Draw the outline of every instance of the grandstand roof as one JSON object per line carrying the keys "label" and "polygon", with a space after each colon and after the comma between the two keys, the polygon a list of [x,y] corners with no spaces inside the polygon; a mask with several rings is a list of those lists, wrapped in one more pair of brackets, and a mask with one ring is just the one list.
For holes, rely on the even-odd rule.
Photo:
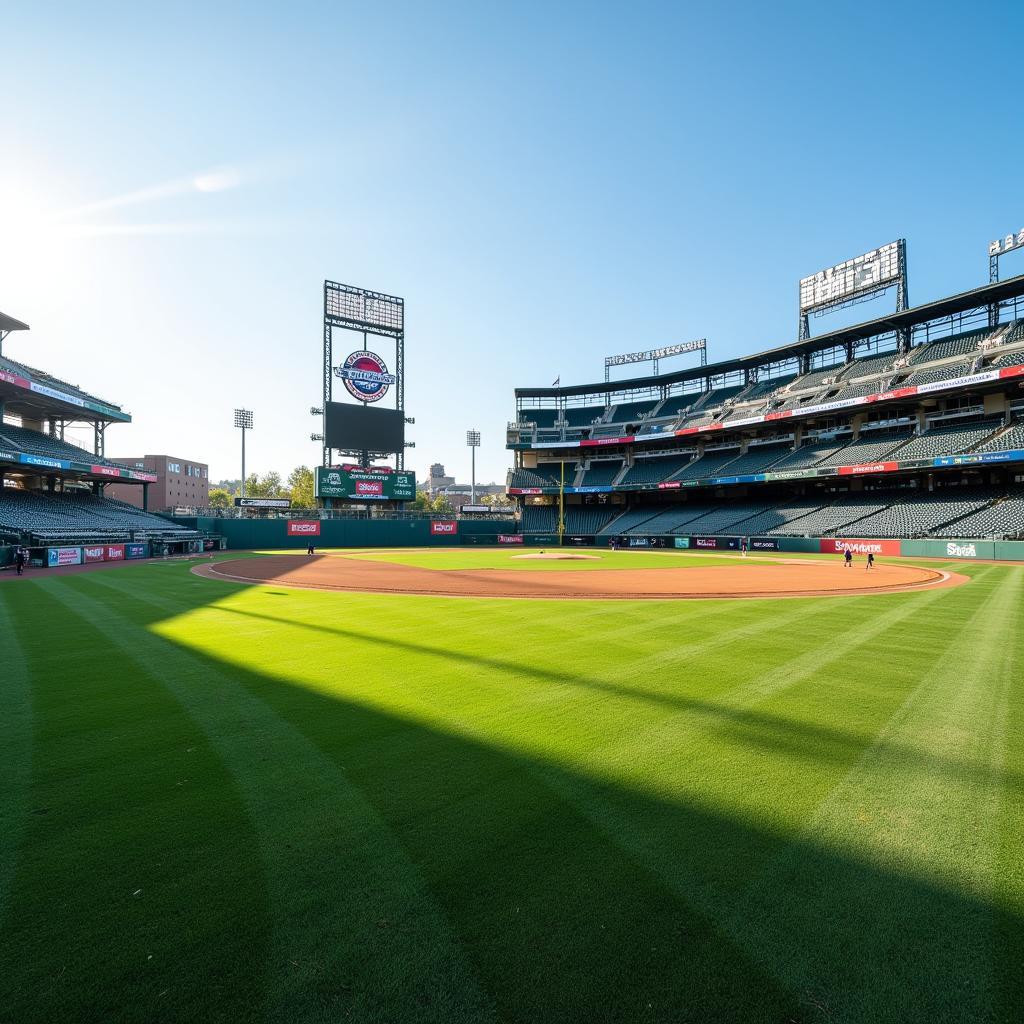
{"label": "grandstand roof", "polygon": [[550,398],[608,393],[653,388],[766,365],[872,338],[897,330],[909,328],[982,308],[1024,295],[1024,274],[1004,281],[986,285],[855,325],[745,356],[668,373],[607,382],[603,381],[570,386],[514,389],[516,398]]}
{"label": "grandstand roof", "polygon": [[0,400],[8,413],[29,418],[58,418],[71,421],[92,422],[130,422],[132,417],[119,406],[89,393],[77,386],[22,363],[0,355]]}
{"label": "grandstand roof", "polygon": [[28,325],[0,311],[0,332],[4,333],[16,331],[26,330],[30,329]]}

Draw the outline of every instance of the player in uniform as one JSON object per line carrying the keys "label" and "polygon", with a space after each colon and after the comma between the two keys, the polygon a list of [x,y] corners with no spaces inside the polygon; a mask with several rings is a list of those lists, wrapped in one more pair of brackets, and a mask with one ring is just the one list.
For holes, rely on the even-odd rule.
{"label": "player in uniform", "polygon": [[845,567],[850,569],[852,565],[852,553],[850,549],[846,548],[844,553]]}

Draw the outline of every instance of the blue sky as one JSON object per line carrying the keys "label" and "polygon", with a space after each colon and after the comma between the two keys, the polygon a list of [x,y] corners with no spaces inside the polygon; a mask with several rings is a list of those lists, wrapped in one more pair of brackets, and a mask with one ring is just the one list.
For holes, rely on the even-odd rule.
{"label": "blue sky", "polygon": [[[163,452],[210,462],[213,478],[238,475],[232,408],[245,403],[256,411],[247,464],[259,472],[318,461],[309,406],[319,402],[320,304],[324,277],[404,296],[407,304],[407,413],[416,417],[408,461],[421,474],[433,460],[468,478],[467,427],[482,430],[477,478],[503,480],[513,387],[600,379],[603,355],[707,336],[711,360],[783,343],[795,336],[798,277],[899,237],[907,237],[912,303],[985,282],[989,239],[1024,226],[1016,73],[1024,10],[1017,4],[632,4],[97,5],[0,6],[4,59],[0,67],[0,309],[31,323],[31,335],[11,338],[5,351],[128,406],[136,421],[107,435],[109,455]],[[1010,256],[1003,273],[1024,272],[1024,257]]]}

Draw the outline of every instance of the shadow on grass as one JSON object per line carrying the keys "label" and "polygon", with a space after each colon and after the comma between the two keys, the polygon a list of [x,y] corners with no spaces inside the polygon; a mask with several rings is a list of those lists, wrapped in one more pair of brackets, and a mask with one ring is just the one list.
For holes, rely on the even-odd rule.
{"label": "shadow on grass", "polygon": [[[1024,924],[1018,914],[947,888],[853,860],[845,854],[699,807],[667,801],[296,685],[146,633],[171,667],[185,658],[210,676],[257,698],[344,772],[387,825],[388,839],[407,853],[490,999],[495,1020],[511,1022],[760,1022],[1018,1020],[1024,1010],[1020,965],[1024,956]],[[0,946],[0,1006],[15,1007],[11,1021],[188,1019],[152,1001],[160,986],[188,982],[204,1021],[257,1020],[267,953],[262,888],[252,879],[254,851],[289,838],[234,825],[221,834],[204,828],[204,845],[188,859],[195,879],[178,890],[183,907],[156,912],[145,927],[192,930],[179,962],[154,965],[145,975],[120,947],[96,951],[107,965],[108,991],[99,994],[93,984],[41,984],[33,959],[42,949],[59,949],[68,963],[88,963],[93,924],[81,889],[122,857],[173,855],[173,840],[139,830],[129,803],[112,809],[101,841],[70,841],[67,864],[51,857],[52,877],[33,870],[57,831],[83,827],[72,801],[57,820],[30,828],[14,888],[15,940]],[[714,716],[723,709],[507,662],[223,607],[218,610],[329,632],[338,639],[339,671],[359,671],[345,660],[344,641],[376,642],[383,654],[428,653],[483,671],[528,671],[551,681],[593,686]],[[165,700],[150,673],[128,658],[111,659],[101,635],[93,632],[94,646],[111,663],[96,684],[95,701],[133,707],[127,721],[110,720],[96,709],[99,739],[139,727],[145,745],[161,745],[145,718],[148,703]],[[316,1010],[295,1021],[353,1019],[351,1005],[389,973],[386,921],[376,940],[380,954],[313,980]],[[156,580],[151,598],[141,586],[136,598],[102,594],[116,628],[141,629],[179,613],[247,589],[220,583],[184,594]],[[33,665],[41,746],[54,763],[35,763],[36,785],[45,783],[80,741],[59,700],[68,679],[45,674],[54,662],[39,652]],[[843,747],[849,756],[868,742],[828,730],[741,711],[740,723],[758,742]],[[325,873],[307,908],[330,931],[359,882],[342,871]],[[455,983],[451,977],[422,978],[399,1004],[374,1021],[432,1020],[431,1000]],[[212,763],[209,784],[184,809],[209,817],[204,800],[223,800],[230,821],[239,813],[222,765]],[[96,761],[82,787],[129,797],[121,764]],[[11,608],[22,630],[32,631],[64,611],[42,592],[32,609]],[[286,764],[268,764],[264,785],[286,790],[297,781]],[[345,834],[347,821],[310,818],[310,834]],[[212,903],[190,919],[187,905],[197,891]],[[93,597],[87,578],[76,577],[61,582]],[[46,916],[37,912],[43,883],[52,887]],[[84,643],[92,630],[74,623]],[[446,1019],[477,1020],[469,1011]]]}

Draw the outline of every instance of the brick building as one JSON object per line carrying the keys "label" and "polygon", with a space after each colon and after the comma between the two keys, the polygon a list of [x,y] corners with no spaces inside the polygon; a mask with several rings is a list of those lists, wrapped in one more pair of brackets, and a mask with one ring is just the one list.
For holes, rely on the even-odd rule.
{"label": "brick building", "polygon": [[[178,506],[206,507],[209,502],[209,480],[207,464],[164,455],[147,455],[140,457],[119,457],[113,461],[133,469],[143,470],[157,475],[157,481],[149,485],[148,507],[152,510],[161,510]],[[137,485],[107,484],[104,492],[107,497],[127,502],[141,508],[143,500],[142,488]]]}

